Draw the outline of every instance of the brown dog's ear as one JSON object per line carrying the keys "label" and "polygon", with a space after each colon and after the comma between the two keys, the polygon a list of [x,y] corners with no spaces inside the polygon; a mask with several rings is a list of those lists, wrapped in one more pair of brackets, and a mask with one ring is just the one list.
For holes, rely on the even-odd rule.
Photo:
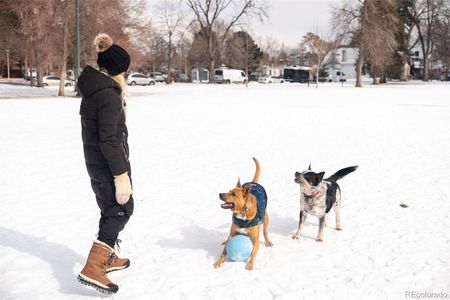
{"label": "brown dog's ear", "polygon": [[245,185],[243,189],[244,194],[244,198],[248,196],[250,193],[251,189],[251,185],[249,184],[247,185]]}
{"label": "brown dog's ear", "polygon": [[241,188],[241,185],[240,178],[238,178],[238,181],[236,186],[237,188]]}

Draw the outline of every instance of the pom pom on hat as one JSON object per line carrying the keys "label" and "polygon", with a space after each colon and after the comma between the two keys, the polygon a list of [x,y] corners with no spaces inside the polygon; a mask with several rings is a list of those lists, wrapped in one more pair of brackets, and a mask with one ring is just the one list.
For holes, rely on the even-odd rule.
{"label": "pom pom on hat", "polygon": [[113,44],[113,40],[112,39],[108,34],[104,33],[100,33],[95,37],[94,44],[96,48],[97,52],[103,52],[110,48]]}
{"label": "pom pom on hat", "polygon": [[106,69],[111,76],[115,76],[119,74],[127,71],[130,65],[130,57],[126,50],[121,47],[113,42],[112,38],[108,34],[102,33],[98,34],[94,40],[94,44],[98,53],[97,58],[97,63],[100,68]]}

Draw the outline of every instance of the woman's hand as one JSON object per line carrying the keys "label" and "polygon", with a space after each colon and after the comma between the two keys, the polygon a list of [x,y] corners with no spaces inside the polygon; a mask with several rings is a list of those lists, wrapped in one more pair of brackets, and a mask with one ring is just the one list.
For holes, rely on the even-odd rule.
{"label": "woman's hand", "polygon": [[124,173],[120,175],[114,176],[114,182],[116,190],[115,194],[117,203],[121,204],[122,205],[126,204],[129,200],[133,192],[132,193],[132,188],[131,184],[130,179],[127,172]]}

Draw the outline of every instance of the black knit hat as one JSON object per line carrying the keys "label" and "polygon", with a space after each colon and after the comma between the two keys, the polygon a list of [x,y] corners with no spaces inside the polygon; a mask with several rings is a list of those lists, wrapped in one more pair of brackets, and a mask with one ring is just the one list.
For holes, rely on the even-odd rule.
{"label": "black knit hat", "polygon": [[100,68],[104,68],[108,71],[109,75],[114,76],[126,71],[127,71],[130,65],[130,57],[126,50],[116,44],[114,44],[112,39],[108,34],[102,33],[97,35],[94,41],[98,54],[97,63]]}

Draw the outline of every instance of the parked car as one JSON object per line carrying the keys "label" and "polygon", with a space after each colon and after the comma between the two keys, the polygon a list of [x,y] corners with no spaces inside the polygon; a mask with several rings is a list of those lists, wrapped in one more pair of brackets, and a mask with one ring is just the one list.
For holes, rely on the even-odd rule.
{"label": "parked car", "polygon": [[228,84],[233,83],[244,83],[244,85],[247,81],[247,77],[244,71],[243,70],[233,69],[221,68],[215,70],[215,81],[218,83],[224,83]]}
{"label": "parked car", "polygon": [[[43,86],[59,86],[61,79],[59,76],[53,75],[48,75],[43,77]],[[66,79],[64,85],[67,87],[74,86],[74,81]]]}
{"label": "parked car", "polygon": [[159,82],[164,82],[165,80],[165,78],[162,73],[158,72],[152,72],[148,74],[148,77],[152,78],[154,81]]}
{"label": "parked car", "polygon": [[129,73],[126,79],[128,85],[155,85],[155,80],[146,76],[146,75],[139,73],[131,73],[130,75]]}
{"label": "parked car", "polygon": [[176,74],[174,77],[174,81],[177,82],[191,82],[191,80],[189,76],[185,74],[179,73],[181,74]]}
{"label": "parked car", "polygon": [[450,73],[446,74],[444,73],[440,75],[440,81],[450,81]]}
{"label": "parked car", "polygon": [[258,79],[257,75],[253,74],[250,74],[248,77],[249,81],[258,81]]}
{"label": "parked car", "polygon": [[260,83],[270,84],[273,83],[285,83],[285,81],[283,77],[279,76],[263,76],[265,77],[261,77],[258,81]]}

